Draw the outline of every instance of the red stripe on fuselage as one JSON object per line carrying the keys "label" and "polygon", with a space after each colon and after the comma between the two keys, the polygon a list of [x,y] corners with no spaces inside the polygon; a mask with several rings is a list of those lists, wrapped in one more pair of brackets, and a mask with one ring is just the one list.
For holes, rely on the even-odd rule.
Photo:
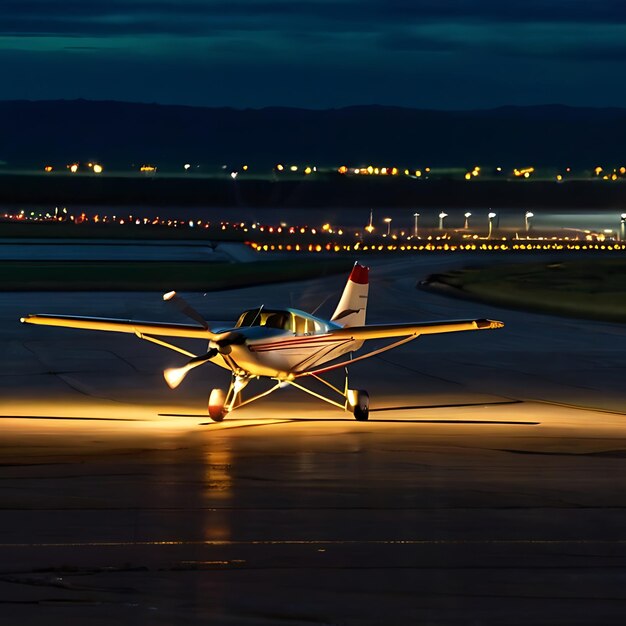
{"label": "red stripe on fuselage", "polygon": [[310,347],[312,348],[323,347],[330,344],[345,342],[345,338],[340,339],[330,338],[324,338],[326,339],[321,339],[298,341],[279,341],[271,343],[251,345],[248,346],[251,352],[259,352],[284,349],[294,349]]}

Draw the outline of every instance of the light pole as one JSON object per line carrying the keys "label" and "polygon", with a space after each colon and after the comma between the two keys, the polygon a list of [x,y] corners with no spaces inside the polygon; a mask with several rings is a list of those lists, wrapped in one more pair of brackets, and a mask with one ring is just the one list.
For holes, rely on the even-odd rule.
{"label": "light pole", "polygon": [[529,232],[530,228],[530,219],[534,217],[534,213],[530,212],[531,211],[526,211],[525,216],[525,229],[527,233]]}
{"label": "light pole", "polygon": [[370,216],[368,225],[365,228],[366,231],[371,234],[373,232],[374,228],[372,221],[373,221],[373,210],[370,210]]}
{"label": "light pole", "polygon": [[620,240],[623,241],[626,239],[626,213],[622,213],[620,217],[621,218],[620,223]]}
{"label": "light pole", "polygon": [[386,217],[388,218],[384,218],[383,222],[387,223],[387,236],[391,235],[390,234],[390,225],[392,221],[392,218]]}
{"label": "light pole", "polygon": [[464,214],[465,220],[464,227],[466,230],[469,229],[469,219],[471,216],[472,215],[471,212],[467,212]]}
{"label": "light pole", "polygon": [[420,215],[419,213],[415,213],[413,214],[414,218],[414,237],[417,238],[418,236],[418,219]]}
{"label": "light pole", "polygon": [[496,213],[492,212],[488,213],[489,224],[488,239],[491,239],[492,235],[493,224],[493,220],[496,216]]}
{"label": "light pole", "polygon": [[443,230],[443,226],[444,218],[448,216],[448,214],[442,211],[439,215],[439,230]]}

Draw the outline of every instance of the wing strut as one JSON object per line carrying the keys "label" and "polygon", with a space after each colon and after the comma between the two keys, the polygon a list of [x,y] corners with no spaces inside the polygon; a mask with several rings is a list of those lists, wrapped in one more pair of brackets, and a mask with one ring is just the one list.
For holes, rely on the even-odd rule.
{"label": "wing strut", "polygon": [[311,376],[317,377],[317,375],[342,367],[346,367],[358,361],[380,354],[416,339],[420,335],[410,335],[412,336],[405,337],[398,341],[387,345],[358,357],[323,368],[303,372],[296,374],[296,377]]}
{"label": "wing strut", "polygon": [[180,353],[188,357],[192,358],[196,358],[196,355],[175,345],[136,331],[135,335],[140,339],[141,339]]}

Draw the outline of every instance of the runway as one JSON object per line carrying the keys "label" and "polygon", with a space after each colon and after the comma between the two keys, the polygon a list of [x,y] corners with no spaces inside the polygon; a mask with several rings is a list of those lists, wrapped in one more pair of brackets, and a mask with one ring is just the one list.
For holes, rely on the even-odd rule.
{"label": "runway", "polygon": [[[621,624],[626,606],[626,391],[623,384],[625,327],[614,324],[563,319],[494,308],[414,289],[421,278],[454,265],[452,256],[378,261],[372,264],[368,323],[483,317],[505,321],[504,330],[426,337],[354,367],[350,386],[367,389],[373,402],[369,423],[356,422],[350,415],[288,389],[235,412],[221,424],[210,423],[206,415],[207,390],[226,383],[226,372],[204,367],[194,371],[175,393],[165,386],[160,372],[181,361],[178,356],[124,336],[19,325],[18,318],[25,313],[58,313],[180,320],[155,294],[3,294],[0,299],[0,340],[5,352],[0,369],[0,615],[20,624],[58,623],[381,624]],[[339,294],[346,277],[208,294],[184,294],[210,320],[234,319],[241,310],[261,303],[315,309],[329,293]],[[333,297],[319,311],[334,308]]]}

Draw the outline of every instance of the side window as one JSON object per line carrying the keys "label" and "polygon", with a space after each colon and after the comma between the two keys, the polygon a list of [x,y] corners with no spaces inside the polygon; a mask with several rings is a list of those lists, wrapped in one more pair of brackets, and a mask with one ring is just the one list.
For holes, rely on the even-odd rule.
{"label": "side window", "polygon": [[296,335],[301,335],[305,334],[306,330],[306,319],[296,315],[295,317],[294,315],[295,327],[295,331]]}
{"label": "side window", "polygon": [[319,321],[310,319],[306,319],[306,326],[305,330],[306,334],[323,333],[328,331],[327,326]]}
{"label": "side window", "polygon": [[315,321],[315,331],[319,333],[323,333],[328,331],[327,326],[317,321]]}

